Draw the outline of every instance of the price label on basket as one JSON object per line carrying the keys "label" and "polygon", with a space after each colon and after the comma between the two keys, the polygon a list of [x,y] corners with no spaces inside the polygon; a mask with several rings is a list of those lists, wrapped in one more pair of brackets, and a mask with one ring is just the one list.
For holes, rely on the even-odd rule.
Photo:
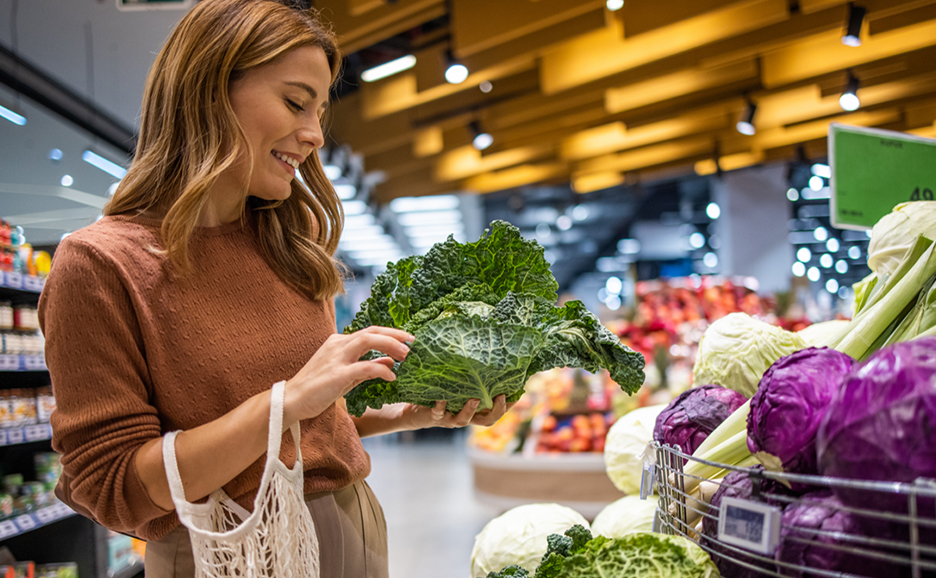
{"label": "price label on basket", "polygon": [[834,227],[850,229],[868,229],[900,203],[911,201],[936,200],[936,141],[906,133],[842,125],[834,123],[830,125],[828,138],[831,170],[831,220]]}
{"label": "price label on basket", "polygon": [[772,554],[779,541],[781,514],[781,510],[773,506],[735,498],[725,497],[721,500],[718,527],[718,539],[723,542],[763,554]]}
{"label": "price label on basket", "polygon": [[641,481],[640,494],[640,500],[646,500],[649,495],[653,493],[653,489],[655,472],[655,466],[647,460],[643,462]]}

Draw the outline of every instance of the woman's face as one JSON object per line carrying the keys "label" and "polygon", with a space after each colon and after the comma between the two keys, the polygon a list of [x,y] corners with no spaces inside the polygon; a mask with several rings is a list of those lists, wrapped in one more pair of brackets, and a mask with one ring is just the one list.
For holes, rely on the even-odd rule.
{"label": "woman's face", "polygon": [[248,182],[248,194],[267,200],[284,200],[289,197],[296,168],[324,143],[321,121],[327,102],[331,74],[327,58],[323,50],[317,47],[300,47],[290,51],[271,63],[248,71],[230,86],[230,98],[234,112],[246,135],[249,147],[253,154],[252,168],[245,160],[231,168],[222,178],[226,185],[242,188],[244,182]]}

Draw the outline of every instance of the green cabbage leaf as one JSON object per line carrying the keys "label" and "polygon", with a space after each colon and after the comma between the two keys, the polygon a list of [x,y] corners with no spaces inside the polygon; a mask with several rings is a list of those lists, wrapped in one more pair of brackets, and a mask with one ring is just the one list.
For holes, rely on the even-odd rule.
{"label": "green cabbage leaf", "polygon": [[[416,338],[405,361],[394,363],[395,381],[372,380],[359,384],[345,396],[349,413],[360,417],[368,407],[377,408],[400,401],[431,407],[435,401],[446,400],[449,411],[457,412],[472,398],[481,399],[479,410],[490,408],[496,395],[505,394],[509,402],[518,400],[527,381],[533,373],[559,367],[583,368],[594,373],[604,367],[625,392],[635,393],[643,382],[644,357],[625,346],[578,300],[556,307],[558,285],[538,243],[522,238],[517,228],[503,221],[495,221],[477,242],[461,244],[451,238],[432,247],[424,256],[409,257],[392,264],[374,280],[370,295],[344,333],[352,333],[375,324],[406,330]],[[372,351],[365,358],[375,358],[381,354]]]}

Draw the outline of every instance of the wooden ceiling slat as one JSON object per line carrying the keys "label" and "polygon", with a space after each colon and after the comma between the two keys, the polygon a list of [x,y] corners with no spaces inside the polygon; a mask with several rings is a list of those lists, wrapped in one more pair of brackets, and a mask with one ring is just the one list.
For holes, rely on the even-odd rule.
{"label": "wooden ceiling slat", "polygon": [[629,38],[698,16],[719,9],[738,3],[738,0],[670,0],[666,5],[665,10],[661,9],[660,0],[628,0],[617,14],[624,24],[624,35]]}
{"label": "wooden ceiling slat", "polygon": [[384,3],[378,8],[360,11],[361,5],[357,6],[358,15],[351,11],[347,0],[316,0],[315,5],[332,24],[337,34],[342,51],[346,53],[355,52],[446,14],[445,0],[398,0],[392,4]]}
{"label": "wooden ceiling slat", "polygon": [[543,93],[550,94],[569,89],[710,43],[758,29],[788,18],[787,0],[754,0],[735,5],[629,39],[624,39],[621,27],[616,20],[604,30],[589,34],[545,53],[540,66]]}

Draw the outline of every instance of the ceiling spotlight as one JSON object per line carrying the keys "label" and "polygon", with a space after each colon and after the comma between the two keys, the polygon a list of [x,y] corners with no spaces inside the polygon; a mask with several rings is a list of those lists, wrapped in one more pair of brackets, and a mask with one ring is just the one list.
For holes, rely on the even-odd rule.
{"label": "ceiling spotlight", "polygon": [[491,92],[493,88],[493,84],[489,81],[484,81],[479,84],[479,88],[483,93],[487,93]]}
{"label": "ceiling spotlight", "polygon": [[472,144],[475,149],[481,151],[486,149],[493,144],[493,139],[492,135],[482,130],[479,121],[472,121],[469,126],[472,133],[474,135]]}
{"label": "ceiling spotlight", "polygon": [[848,79],[845,90],[840,98],[840,105],[843,110],[850,112],[856,111],[860,106],[860,100],[857,94],[859,87],[859,81],[850,71],[848,74]]}
{"label": "ceiling spotlight", "polygon": [[748,136],[753,136],[756,132],[756,128],[753,122],[756,111],[756,106],[753,102],[748,101],[745,109],[740,119],[737,123],[736,127],[739,133]]}
{"label": "ceiling spotlight", "polygon": [[606,0],[606,6],[609,11],[617,11],[624,7],[624,0]]}
{"label": "ceiling spotlight", "polygon": [[847,46],[854,47],[861,46],[860,34],[864,18],[866,14],[866,9],[861,6],[857,6],[850,2],[848,19],[845,32],[842,38],[842,43]]}
{"label": "ceiling spotlight", "polygon": [[450,51],[447,51],[447,58],[448,66],[445,72],[445,77],[446,81],[452,84],[459,84],[465,81],[469,75],[468,68],[456,60]]}

